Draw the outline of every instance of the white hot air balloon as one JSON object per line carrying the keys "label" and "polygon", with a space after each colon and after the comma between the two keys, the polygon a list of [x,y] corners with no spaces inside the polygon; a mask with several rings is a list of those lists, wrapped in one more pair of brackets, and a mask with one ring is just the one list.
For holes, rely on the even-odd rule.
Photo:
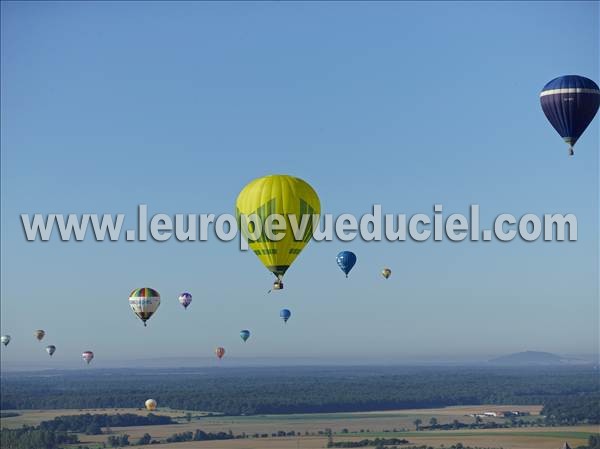
{"label": "white hot air balloon", "polygon": [[192,300],[192,296],[189,292],[185,292],[180,295],[179,295],[178,299],[180,303],[184,308],[185,310],[191,304]]}

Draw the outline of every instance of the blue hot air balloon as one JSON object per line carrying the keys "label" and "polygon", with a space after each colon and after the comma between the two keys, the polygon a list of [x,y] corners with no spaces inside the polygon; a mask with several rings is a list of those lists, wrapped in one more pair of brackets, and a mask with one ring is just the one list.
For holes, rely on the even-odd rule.
{"label": "blue hot air balloon", "polygon": [[241,331],[240,332],[240,336],[245,343],[250,336],[250,331],[248,330],[243,330]]}
{"label": "blue hot air balloon", "polygon": [[595,82],[587,78],[575,75],[569,75],[556,78],[547,83],[540,94],[541,107],[548,120],[559,134],[569,146],[569,154],[574,155],[573,147],[594,117],[600,105],[600,89]]}
{"label": "blue hot air balloon", "polygon": [[346,277],[348,277],[348,274],[351,270],[355,264],[357,260],[356,256],[353,252],[347,251],[342,251],[336,256],[336,261],[341,270],[345,273]]}
{"label": "blue hot air balloon", "polygon": [[284,320],[282,321],[287,322],[291,315],[291,311],[287,309],[282,309],[280,312],[280,317]]}

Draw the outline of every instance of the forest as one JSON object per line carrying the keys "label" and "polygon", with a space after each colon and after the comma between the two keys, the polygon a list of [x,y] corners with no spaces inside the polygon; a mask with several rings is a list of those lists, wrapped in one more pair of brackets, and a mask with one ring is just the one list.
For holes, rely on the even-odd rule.
{"label": "forest", "polygon": [[38,427],[25,427],[18,429],[9,429],[3,428],[0,434],[0,447],[4,449],[55,449],[66,444],[75,444],[79,442],[78,436],[74,434],[67,434],[67,432],[58,432],[50,430],[43,430]]}
{"label": "forest", "polygon": [[169,424],[175,423],[169,416],[161,416],[150,413],[146,416],[143,416],[129,413],[112,415],[104,414],[88,414],[58,416],[49,421],[43,421],[40,425],[40,429],[44,430],[59,431],[68,431],[84,433],[91,435],[102,434],[101,428],[107,427],[146,426]]}
{"label": "forest", "polygon": [[29,409],[142,407],[148,397],[155,397],[160,407],[204,411],[229,415],[274,414],[365,411],[484,404],[539,404],[544,406],[544,414],[551,424],[599,423],[600,387],[596,370],[591,367],[525,368],[449,367],[292,367],[286,368],[254,368],[113,370],[53,371],[51,377],[44,373],[6,373],[2,375],[0,408],[4,410]]}

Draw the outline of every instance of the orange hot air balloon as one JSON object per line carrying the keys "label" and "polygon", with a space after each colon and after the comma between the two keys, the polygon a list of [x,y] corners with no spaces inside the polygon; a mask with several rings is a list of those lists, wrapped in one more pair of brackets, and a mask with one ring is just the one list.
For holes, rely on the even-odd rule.
{"label": "orange hot air balloon", "polygon": [[225,353],[225,349],[222,347],[218,347],[215,349],[215,353],[219,359],[222,359]]}

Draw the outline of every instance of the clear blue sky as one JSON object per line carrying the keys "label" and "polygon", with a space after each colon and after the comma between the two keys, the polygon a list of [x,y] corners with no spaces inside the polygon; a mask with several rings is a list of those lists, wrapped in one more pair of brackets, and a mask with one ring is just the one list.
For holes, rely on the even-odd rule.
{"label": "clear blue sky", "polygon": [[[598,352],[598,116],[577,145],[575,158],[569,160],[565,145],[547,122],[539,106],[539,92],[547,81],[562,74],[579,74],[599,81],[599,6],[597,2],[466,3],[284,3],[2,2],[1,91],[2,206],[1,329],[14,339],[2,352],[4,362],[42,357],[31,332],[39,327],[47,330],[45,343],[58,345],[55,362],[78,359],[82,350],[94,349],[97,359],[164,356],[209,357],[217,344],[227,348],[229,357],[300,356],[353,358],[470,357],[532,349],[566,353]],[[325,242],[309,244],[288,273],[285,291],[267,296],[272,277],[252,254],[240,252],[236,243],[120,242],[26,242],[20,224],[20,213],[127,213],[126,228],[134,225],[137,204],[147,203],[151,213],[232,213],[236,196],[249,180],[270,173],[290,173],[308,180],[320,195],[323,213],[364,213],[377,202],[389,213],[433,212],[433,203],[443,203],[445,211],[467,213],[469,204],[480,203],[484,226],[498,213],[576,213],[580,227],[577,243],[449,243]],[[128,292],[143,285],[160,291],[163,303],[145,330],[128,307]],[[335,264],[335,254],[344,248],[357,252],[359,262],[347,281]],[[177,305],[177,295],[187,289],[195,298],[187,312]],[[278,317],[280,307],[289,307],[294,314],[285,328]],[[254,334],[244,346],[237,332],[246,327]],[[387,283],[378,274],[384,265],[395,272]]]}

